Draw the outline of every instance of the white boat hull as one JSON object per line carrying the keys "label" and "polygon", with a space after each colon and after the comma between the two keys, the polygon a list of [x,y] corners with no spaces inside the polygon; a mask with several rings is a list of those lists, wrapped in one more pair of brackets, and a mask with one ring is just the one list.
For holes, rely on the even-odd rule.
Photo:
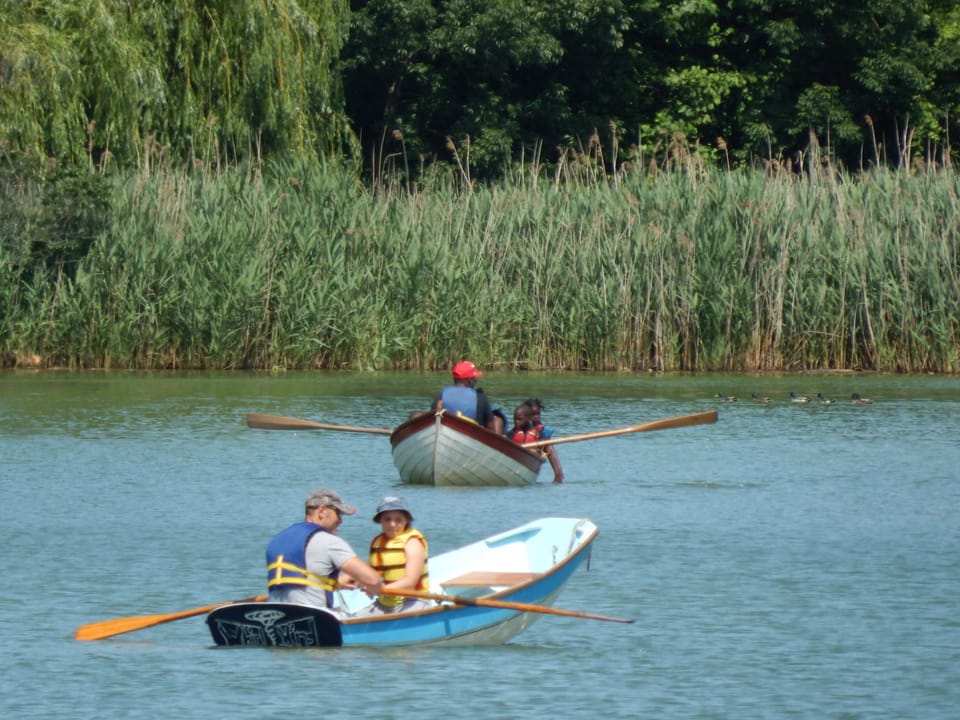
{"label": "white boat hull", "polygon": [[442,412],[408,421],[397,428],[391,437],[393,459],[403,483],[442,486],[520,486],[535,483],[544,460],[543,454],[517,445],[507,438],[480,427],[469,421]]}

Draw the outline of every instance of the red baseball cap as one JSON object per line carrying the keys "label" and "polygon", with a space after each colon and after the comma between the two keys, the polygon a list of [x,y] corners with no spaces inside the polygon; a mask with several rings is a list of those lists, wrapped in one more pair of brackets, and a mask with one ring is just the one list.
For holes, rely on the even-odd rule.
{"label": "red baseball cap", "polygon": [[471,361],[463,360],[454,365],[452,372],[454,379],[470,379],[480,377],[484,374],[481,371],[477,370],[475,365]]}

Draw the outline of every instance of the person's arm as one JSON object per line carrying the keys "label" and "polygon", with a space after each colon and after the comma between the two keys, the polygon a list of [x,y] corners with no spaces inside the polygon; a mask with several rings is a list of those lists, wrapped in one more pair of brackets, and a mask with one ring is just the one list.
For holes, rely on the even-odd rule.
{"label": "person's arm", "polygon": [[[564,475],[557,453],[553,446],[547,446],[546,451],[547,457],[554,473],[554,483],[562,483],[564,479]],[[552,438],[555,430],[551,427],[545,426],[540,422],[539,429],[539,438],[544,440]]]}
{"label": "person's arm", "polygon": [[415,588],[422,574],[426,560],[426,553],[424,545],[418,538],[410,538],[405,545],[406,564],[404,577],[385,585],[381,590],[381,594],[389,594],[389,589],[398,589],[403,590]]}
{"label": "person's arm", "polygon": [[478,388],[476,389],[477,405],[477,422],[484,427],[498,434],[503,434],[505,423],[505,416],[501,413],[499,417],[494,413],[489,401],[483,390]]}
{"label": "person's arm", "polygon": [[562,483],[564,479],[564,474],[555,449],[551,445],[547,449],[547,456],[554,473],[554,483]]}
{"label": "person's arm", "polygon": [[496,407],[491,410],[493,420],[487,427],[498,434],[506,434],[507,420],[505,413],[498,407]]}
{"label": "person's arm", "polygon": [[475,388],[476,406],[476,420],[480,425],[487,426],[492,418],[492,411],[491,406],[487,397],[482,389]]}
{"label": "person's arm", "polygon": [[371,595],[379,595],[383,584],[383,579],[377,571],[357,556],[353,556],[341,564],[340,569],[346,573],[366,592]]}

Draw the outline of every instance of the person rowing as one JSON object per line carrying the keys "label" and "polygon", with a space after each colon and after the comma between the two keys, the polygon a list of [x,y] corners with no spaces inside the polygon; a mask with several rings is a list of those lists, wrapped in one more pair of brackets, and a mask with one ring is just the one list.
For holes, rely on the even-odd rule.
{"label": "person rowing", "polygon": [[371,596],[379,595],[384,582],[380,574],[357,555],[346,541],[336,534],[344,515],[354,515],[357,509],[345,503],[335,491],[324,488],[313,492],[306,498],[304,520],[290,526],[273,537],[266,548],[267,582],[270,602],[294,603],[334,609],[333,594],[338,586],[338,577],[342,572],[348,574],[358,586]]}
{"label": "person rowing", "polygon": [[449,413],[465,417],[498,434],[503,434],[506,422],[503,413],[492,407],[484,391],[476,386],[476,380],[484,375],[470,360],[463,360],[453,365],[452,372],[453,384],[444,387],[431,405],[431,412],[435,413],[442,409]]}

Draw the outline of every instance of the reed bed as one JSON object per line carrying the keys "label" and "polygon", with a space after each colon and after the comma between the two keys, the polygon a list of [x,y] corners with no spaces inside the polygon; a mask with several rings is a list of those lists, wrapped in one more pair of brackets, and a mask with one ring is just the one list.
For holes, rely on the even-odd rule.
{"label": "reed bed", "polygon": [[908,173],[880,169],[854,177],[771,175],[759,171],[649,172],[619,175],[616,182],[571,182],[560,177],[465,189],[448,177],[412,191],[364,188],[345,167],[289,164],[230,169],[214,176],[161,170],[116,180],[111,227],[98,237],[74,273],[15,273],[12,257],[0,257],[0,351],[7,365],[34,362],[49,367],[435,369],[466,355],[486,367],[587,370],[772,370],[841,369],[952,373],[960,371],[960,181],[955,173]]}

